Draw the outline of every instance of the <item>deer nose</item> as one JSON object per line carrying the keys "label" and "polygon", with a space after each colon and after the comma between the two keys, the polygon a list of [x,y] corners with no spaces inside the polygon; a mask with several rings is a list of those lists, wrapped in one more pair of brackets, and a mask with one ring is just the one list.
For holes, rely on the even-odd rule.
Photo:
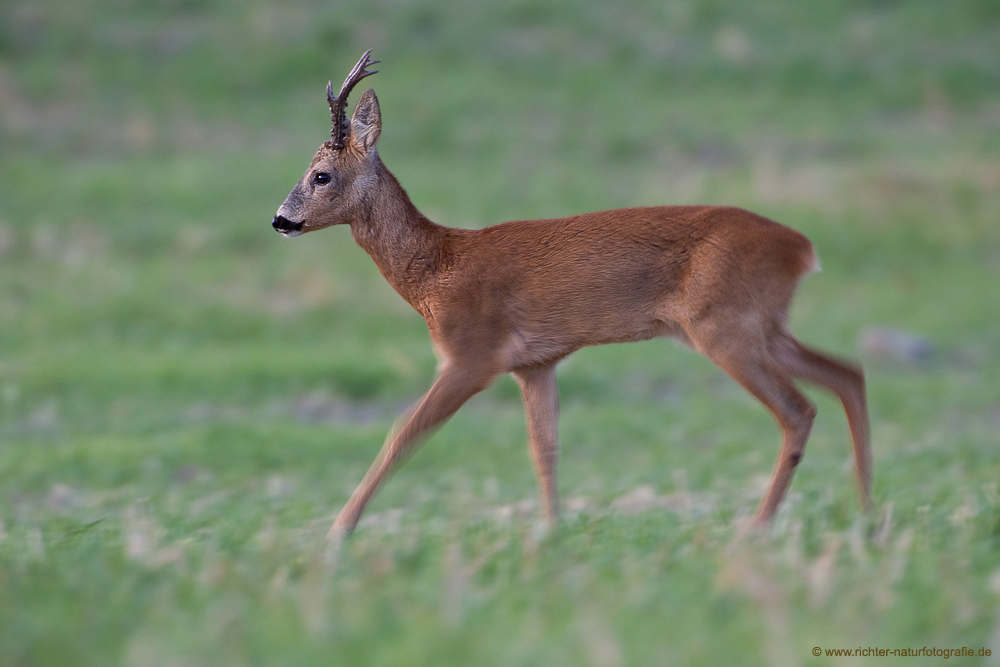
{"label": "deer nose", "polygon": [[296,223],[280,215],[276,215],[273,219],[272,226],[277,232],[288,232],[301,230],[303,223],[301,222]]}

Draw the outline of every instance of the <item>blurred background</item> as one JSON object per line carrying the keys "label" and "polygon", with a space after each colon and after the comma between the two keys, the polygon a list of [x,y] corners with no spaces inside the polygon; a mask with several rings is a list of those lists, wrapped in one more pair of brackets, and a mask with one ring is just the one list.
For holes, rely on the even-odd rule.
{"label": "blurred background", "polygon": [[[806,662],[815,644],[970,642],[1000,649],[995,559],[1000,531],[1000,361],[1000,5],[993,0],[670,1],[347,2],[4,0],[0,4],[0,664],[328,664],[331,654],[363,664],[690,664]],[[384,118],[379,153],[423,213],[440,224],[467,227],[637,205],[731,203],[806,232],[818,249],[824,271],[805,279],[792,314],[793,329],[807,342],[866,363],[876,455],[876,514],[860,520],[840,406],[814,392],[821,414],[772,543],[733,558],[733,522],[752,512],[777,452],[777,432],[766,412],[707,361],[661,341],[583,350],[561,367],[563,463],[559,478],[571,519],[559,542],[539,546],[532,504],[535,491],[516,386],[507,378],[473,401],[389,484],[336,564],[317,544],[400,411],[429,386],[435,363],[423,321],[391,289],[342,227],[288,241],[271,231],[270,219],[330,131],[325,82],[339,83],[367,48],[382,62],[372,79]]]}

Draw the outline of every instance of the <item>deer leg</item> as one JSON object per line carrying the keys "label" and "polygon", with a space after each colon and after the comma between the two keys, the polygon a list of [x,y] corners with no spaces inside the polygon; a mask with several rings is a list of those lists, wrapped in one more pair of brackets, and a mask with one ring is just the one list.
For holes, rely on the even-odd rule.
{"label": "deer leg", "polygon": [[769,409],[782,431],[782,444],[770,486],[759,507],[756,520],[758,524],[765,524],[772,519],[785,493],[796,468],[802,457],[815,415],[815,408],[795,386],[790,375],[772,361],[764,350],[755,353],[752,349],[745,348],[731,354],[723,349],[706,351],[707,356],[724,370]]}
{"label": "deer leg", "polygon": [[558,441],[557,428],[559,405],[555,371],[555,364],[515,370],[511,373],[519,383],[524,401],[531,453],[537,473],[541,500],[549,528],[554,528],[558,522],[559,508],[556,469],[558,454]]}
{"label": "deer leg", "polygon": [[448,419],[472,396],[487,387],[495,375],[447,367],[439,376],[430,389],[409,414],[401,418],[390,433],[382,449],[362,481],[338,515],[327,537],[348,536],[353,531],[367,503],[387,477],[398,465],[420,442],[422,437]]}
{"label": "deer leg", "polygon": [[804,346],[782,327],[772,344],[774,357],[792,376],[824,387],[839,397],[845,410],[852,437],[856,469],[862,505],[867,510],[871,508],[872,455],[871,451],[869,418],[867,406],[864,375],[858,366],[837,361]]}

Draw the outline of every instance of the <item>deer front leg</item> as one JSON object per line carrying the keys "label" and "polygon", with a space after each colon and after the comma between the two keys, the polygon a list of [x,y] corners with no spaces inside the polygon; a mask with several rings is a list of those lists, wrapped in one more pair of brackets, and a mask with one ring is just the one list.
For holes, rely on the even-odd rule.
{"label": "deer front leg", "polygon": [[546,520],[550,528],[554,528],[558,522],[559,508],[556,469],[558,453],[558,442],[557,427],[559,406],[555,370],[555,364],[515,370],[513,374],[520,386],[524,402],[532,457],[534,462],[539,482],[540,497],[544,508]]}
{"label": "deer front leg", "polygon": [[420,442],[422,438],[449,418],[472,396],[487,387],[492,380],[493,374],[451,367],[443,370],[430,389],[411,412],[400,419],[389,435],[379,454],[362,481],[339,514],[328,534],[328,538],[346,537],[352,533],[366,505],[378,488],[395,468]]}

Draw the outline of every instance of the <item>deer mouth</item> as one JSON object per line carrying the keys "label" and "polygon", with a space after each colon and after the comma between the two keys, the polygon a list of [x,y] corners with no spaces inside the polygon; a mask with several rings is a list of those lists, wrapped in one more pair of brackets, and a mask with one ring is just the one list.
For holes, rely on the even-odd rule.
{"label": "deer mouth", "polygon": [[304,221],[296,222],[289,220],[283,216],[277,214],[272,221],[272,227],[278,232],[288,237],[293,237],[303,234]]}

